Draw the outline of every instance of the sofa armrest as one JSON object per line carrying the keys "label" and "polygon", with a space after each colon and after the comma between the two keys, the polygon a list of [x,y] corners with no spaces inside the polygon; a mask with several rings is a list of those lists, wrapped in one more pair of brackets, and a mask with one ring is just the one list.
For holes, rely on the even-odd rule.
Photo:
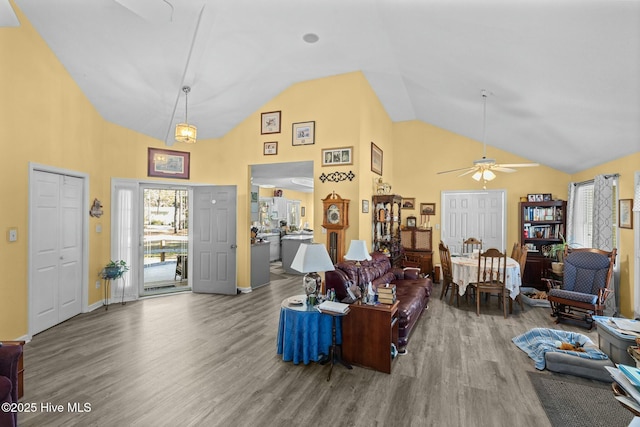
{"label": "sofa armrest", "polygon": [[420,278],[420,268],[410,267],[405,267],[403,270],[403,275],[405,279],[416,279]]}

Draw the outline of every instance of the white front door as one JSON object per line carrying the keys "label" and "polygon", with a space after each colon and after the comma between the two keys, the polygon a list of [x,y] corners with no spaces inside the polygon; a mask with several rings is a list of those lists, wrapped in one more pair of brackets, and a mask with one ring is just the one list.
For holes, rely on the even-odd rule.
{"label": "white front door", "polygon": [[504,251],[506,246],[505,236],[506,230],[506,208],[505,203],[506,195],[504,190],[481,190],[479,191],[451,191],[442,193],[442,222],[441,239],[449,248],[452,253],[462,253],[462,240],[473,236],[481,240],[483,249],[494,248]]}
{"label": "white front door", "polygon": [[80,313],[82,308],[82,256],[83,204],[84,180],[81,178],[41,171],[34,171],[30,187],[31,201],[31,245],[30,318],[31,322],[30,333],[34,334],[42,331]]}
{"label": "white front door", "polygon": [[191,266],[192,288],[194,292],[205,293],[216,293],[232,295],[237,294],[236,271],[236,232],[237,190],[235,186],[204,186],[194,187],[193,196],[193,208],[189,210],[193,213],[193,262]]}

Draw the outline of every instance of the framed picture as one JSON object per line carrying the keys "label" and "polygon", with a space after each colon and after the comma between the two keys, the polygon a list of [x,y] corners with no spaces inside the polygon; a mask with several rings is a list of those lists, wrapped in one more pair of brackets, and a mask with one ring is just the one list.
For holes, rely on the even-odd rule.
{"label": "framed picture", "polygon": [[543,194],[542,200],[545,201],[552,201],[552,195],[549,193],[545,194]]}
{"label": "framed picture", "polygon": [[322,166],[347,165],[353,164],[353,147],[340,147],[342,148],[324,149],[322,151]]}
{"label": "framed picture", "polygon": [[551,194],[546,195],[540,194],[528,194],[527,197],[528,202],[541,202],[547,200],[543,197],[548,196],[548,201],[552,200],[551,199]]}
{"label": "framed picture", "polygon": [[261,134],[272,134],[281,132],[281,111],[275,111],[269,112],[261,113]]}
{"label": "framed picture", "polygon": [[371,171],[379,175],[382,175],[383,167],[383,151],[372,142],[371,141]]}
{"label": "framed picture", "polygon": [[263,151],[263,155],[277,155],[277,151],[278,143],[276,142],[264,142]]}
{"label": "framed picture", "polygon": [[402,200],[401,205],[402,209],[407,209],[411,210],[415,209],[415,198],[402,198]]}
{"label": "framed picture", "polygon": [[633,216],[632,207],[633,199],[619,199],[618,213],[619,215],[618,220],[618,224],[620,228],[633,229]]}
{"label": "framed picture", "polygon": [[435,203],[421,203],[420,206],[420,211],[421,215],[435,215],[436,205]]}
{"label": "framed picture", "polygon": [[311,145],[315,143],[315,121],[310,121],[308,122],[293,123],[292,128],[292,146],[305,145]]}
{"label": "framed picture", "polygon": [[414,216],[411,216],[407,217],[407,227],[416,227],[416,217]]}
{"label": "framed picture", "polygon": [[369,200],[362,200],[362,213],[369,213]]}
{"label": "framed picture", "polygon": [[173,178],[182,179],[189,179],[190,173],[190,153],[178,151],[162,149],[148,148],[148,176],[155,177]]}

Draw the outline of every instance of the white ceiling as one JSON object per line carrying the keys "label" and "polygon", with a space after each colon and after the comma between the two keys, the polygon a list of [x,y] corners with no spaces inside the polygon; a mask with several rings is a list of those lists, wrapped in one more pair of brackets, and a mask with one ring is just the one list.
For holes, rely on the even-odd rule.
{"label": "white ceiling", "polygon": [[[363,72],[393,121],[421,120],[482,142],[482,89],[488,90],[486,143],[571,174],[640,150],[640,0],[625,0],[243,0],[14,0],[105,119],[172,144],[173,126],[184,118],[183,84],[191,86],[188,121],[198,126],[198,139],[221,137],[276,95],[296,82],[353,71]],[[316,44],[304,43],[302,35],[312,32],[320,36]],[[12,17],[4,16],[0,25],[11,26]],[[0,14],[5,15],[7,0],[0,0]]]}

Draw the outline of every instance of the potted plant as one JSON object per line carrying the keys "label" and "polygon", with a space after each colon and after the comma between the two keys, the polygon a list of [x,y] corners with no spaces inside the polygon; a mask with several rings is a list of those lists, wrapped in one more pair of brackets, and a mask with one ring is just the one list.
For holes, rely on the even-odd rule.
{"label": "potted plant", "polygon": [[108,264],[101,270],[100,274],[103,279],[107,280],[113,280],[121,278],[125,272],[129,271],[129,267],[124,260],[110,260]]}

